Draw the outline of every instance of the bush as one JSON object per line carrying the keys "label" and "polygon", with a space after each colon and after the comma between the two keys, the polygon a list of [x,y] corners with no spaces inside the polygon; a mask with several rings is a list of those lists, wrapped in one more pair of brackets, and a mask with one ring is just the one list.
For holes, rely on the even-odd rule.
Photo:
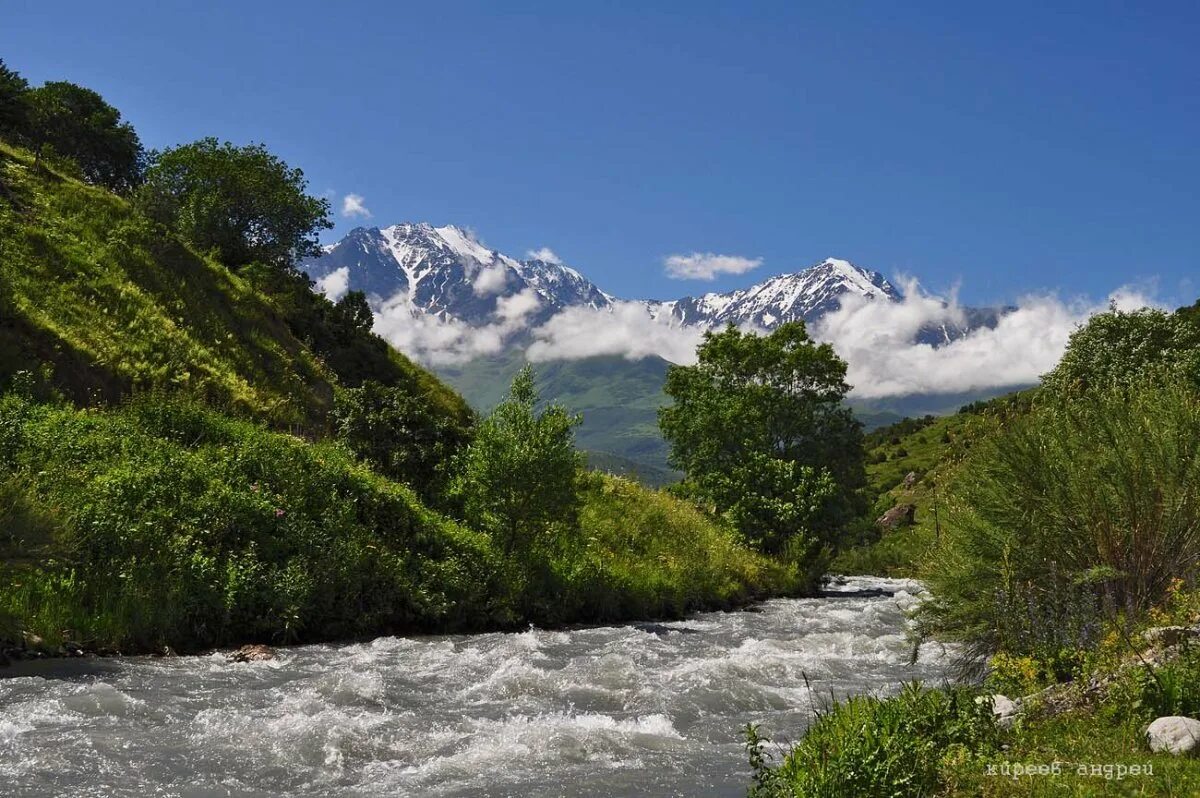
{"label": "bush", "polygon": [[977,702],[975,692],[964,689],[929,690],[910,683],[895,697],[883,699],[869,696],[855,696],[819,714],[805,734],[777,768],[770,768],[763,747],[764,740],[752,729],[748,730],[748,745],[755,774],[750,798],[774,798],[778,796],[798,796],[804,798],[843,798],[847,796],[888,796],[892,798],[933,795],[939,789],[943,764],[959,755],[979,756],[997,748],[1001,737],[988,702]]}
{"label": "bush", "polygon": [[1159,379],[1164,374],[1190,381],[1193,386],[1200,387],[1200,325],[1184,311],[1173,315],[1152,308],[1125,312],[1114,310],[1091,317],[1085,325],[1073,333],[1061,361],[1044,379],[1045,388],[1060,395],[1079,394],[1092,389],[1116,386],[1131,386],[1149,380]]}
{"label": "bush", "polygon": [[427,397],[415,395],[406,388],[390,387],[369,379],[357,388],[342,389],[337,392],[333,416],[338,439],[385,476],[411,485],[426,502],[438,500],[445,486],[446,474],[445,465],[468,440],[469,429],[438,409]]}
{"label": "bush", "polygon": [[474,528],[488,531],[506,555],[535,556],[553,542],[555,536],[574,531],[579,505],[578,479],[584,461],[573,445],[573,429],[580,421],[555,404],[539,412],[535,408],[538,402],[532,369],[527,366],[515,378],[509,394],[477,428],[475,438],[459,458],[455,492],[462,497],[467,519]]}
{"label": "bush", "polygon": [[47,555],[26,562],[0,595],[0,607],[50,642],[68,635],[81,643],[143,650],[164,644],[190,649],[254,639],[290,642],[394,631],[483,627],[501,617],[506,599],[495,552],[487,538],[470,532],[424,508],[408,488],[374,475],[333,444],[315,444],[224,417],[191,403],[151,395],[110,413],[34,405],[9,397],[0,404],[0,429],[15,446],[8,479],[19,479],[27,517],[53,520],[53,543]]}
{"label": "bush", "polygon": [[979,650],[1054,656],[1060,650],[1092,647],[1107,620],[1135,621],[1163,599],[1176,576],[1190,583],[1200,562],[1200,401],[1188,388],[1149,384],[1127,389],[1096,390],[1069,402],[1046,401],[1027,417],[1013,420],[1006,432],[980,445],[958,478],[951,520],[927,576],[936,598],[923,611],[926,630],[975,643]]}

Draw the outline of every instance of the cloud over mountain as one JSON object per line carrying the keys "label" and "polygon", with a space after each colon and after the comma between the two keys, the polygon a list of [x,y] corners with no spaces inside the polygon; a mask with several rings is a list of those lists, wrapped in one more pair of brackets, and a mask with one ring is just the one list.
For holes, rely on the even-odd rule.
{"label": "cloud over mountain", "polygon": [[695,252],[687,255],[679,254],[667,256],[663,262],[667,276],[674,279],[689,279],[710,281],[723,274],[743,274],[756,268],[763,263],[762,258],[749,258],[738,256]]}
{"label": "cloud over mountain", "polygon": [[372,214],[365,204],[365,199],[362,195],[351,193],[343,196],[341,215],[347,218],[371,218]]}
{"label": "cloud over mountain", "polygon": [[[334,300],[352,288],[366,291],[376,312],[375,329],[396,347],[431,366],[458,363],[520,347],[529,359],[540,362],[615,355],[634,360],[654,355],[675,363],[691,363],[705,330],[732,324],[746,330],[768,330],[785,321],[804,320],[815,339],[829,342],[848,363],[848,379],[856,397],[867,399],[912,395],[957,394],[1031,384],[1057,362],[1073,329],[1109,304],[1030,295],[1004,310],[962,307],[954,294],[945,297],[928,294],[911,278],[898,288],[880,274],[833,257],[794,273],[776,275],[744,289],[664,301],[620,300],[606,294],[544,247],[521,261],[489,249],[466,229],[406,223],[385,228],[359,228],[305,266],[321,291]],[[736,257],[695,254],[677,257],[677,268],[694,276],[752,269],[760,261]],[[1149,304],[1146,296],[1124,289],[1109,297],[1124,308]]]}

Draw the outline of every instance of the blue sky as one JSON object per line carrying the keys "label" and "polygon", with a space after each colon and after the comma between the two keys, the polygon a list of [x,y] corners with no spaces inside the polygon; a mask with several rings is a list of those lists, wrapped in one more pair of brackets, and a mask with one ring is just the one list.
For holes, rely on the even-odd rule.
{"label": "blue sky", "polygon": [[[960,297],[974,303],[1006,301],[1033,290],[1100,297],[1122,284],[1155,282],[1163,300],[1191,302],[1200,292],[1200,91],[1200,6],[1194,3],[962,4],[744,3],[96,3],[8,0],[0,27],[0,56],[31,80],[68,79],[97,89],[132,120],[148,147],[162,147],[211,134],[237,142],[260,141],[306,172],[315,193],[361,194],[375,224],[418,219],[473,227],[488,245],[513,254],[547,246],[608,290],[624,296],[666,297],[734,287],[836,255],[885,272],[914,274],[935,291],[961,283]],[[666,255],[707,252],[763,259],[759,269],[709,282],[672,280],[663,273]],[[339,218],[338,234],[360,222]]]}

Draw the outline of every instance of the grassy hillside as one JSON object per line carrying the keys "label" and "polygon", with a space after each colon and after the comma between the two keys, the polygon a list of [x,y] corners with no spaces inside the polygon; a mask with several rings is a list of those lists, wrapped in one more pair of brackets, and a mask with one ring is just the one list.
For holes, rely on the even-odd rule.
{"label": "grassy hillside", "polygon": [[[647,479],[647,484],[661,484],[677,478],[666,462],[667,448],[657,428],[657,409],[668,400],[662,391],[669,362],[654,357],[633,361],[614,356],[537,364],[537,376],[540,395],[583,415],[583,423],[576,432],[580,449],[599,455],[590,459],[596,468],[610,468],[619,473]],[[498,355],[438,369],[438,373],[459,391],[477,410],[486,411],[499,402],[512,378],[524,363],[522,349],[513,347]]]}
{"label": "grassy hillside", "polygon": [[[968,405],[953,415],[910,418],[869,432],[866,437],[868,490],[873,502],[872,517],[877,518],[896,505],[915,505],[914,524],[883,533],[877,541],[847,549],[840,553],[831,566],[835,573],[915,576],[920,559],[937,540],[948,493],[958,468],[973,447],[1000,427],[1002,420],[1027,408],[1033,391],[1025,391]],[[904,484],[911,473],[910,484]]]}
{"label": "grassy hillside", "polygon": [[[547,533],[525,563],[502,555],[489,536],[426,506],[413,490],[357,461],[346,444],[331,441],[333,401],[369,379],[400,390],[401,426],[433,416],[468,433],[474,414],[458,394],[370,333],[360,311],[313,294],[306,279],[279,268],[247,266],[234,273],[146,218],[120,197],[51,170],[21,150],[0,145],[0,643],[53,647],[68,641],[97,650],[145,651],[164,645],[187,649],[259,640],[282,642],[350,637],[393,631],[479,629],[528,624],[666,616],[796,589],[795,573],[745,548],[732,531],[676,499],[609,477],[587,476],[578,526]],[[550,368],[551,389],[589,406],[597,396],[566,372]],[[618,403],[626,399],[615,373],[597,375]],[[489,375],[497,392],[508,386],[507,374]]]}
{"label": "grassy hillside", "polygon": [[[45,378],[77,402],[110,401],[127,394],[158,388],[188,392],[228,409],[281,424],[315,429],[324,423],[345,357],[332,358],[312,344],[335,337],[320,312],[323,300],[280,286],[279,301],[209,258],[192,251],[169,232],[137,215],[124,199],[38,166],[27,152],[0,144],[0,380],[17,372],[52,370]],[[371,373],[384,382],[410,384],[455,414],[468,412],[460,400],[424,372],[377,340],[358,339],[345,349],[373,354]]]}
{"label": "grassy hillside", "polygon": [[314,443],[214,412],[188,400],[152,395],[105,411],[31,402],[10,394],[0,397],[0,620],[0,642],[23,632],[53,647],[67,640],[89,648],[145,651],[166,645],[185,650],[256,640],[289,642],[419,630],[475,630],[520,624],[678,616],[688,611],[791,590],[795,579],[788,569],[742,547],[732,533],[676,499],[610,477],[589,476],[579,528],[547,562],[553,595],[529,595],[521,570],[506,562],[491,539],[422,506],[411,489],[373,473],[334,443]]}

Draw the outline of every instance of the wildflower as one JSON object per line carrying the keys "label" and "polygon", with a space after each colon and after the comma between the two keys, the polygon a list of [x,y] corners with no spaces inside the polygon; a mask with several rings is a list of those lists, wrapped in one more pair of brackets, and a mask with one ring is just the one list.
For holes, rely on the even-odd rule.
{"label": "wildflower", "polygon": [[259,487],[258,483],[252,483],[250,486],[250,490],[253,492],[257,492],[259,491]]}
{"label": "wildflower", "polygon": [[280,518],[285,515],[285,511],[279,508],[275,508],[274,513],[276,518]]}

